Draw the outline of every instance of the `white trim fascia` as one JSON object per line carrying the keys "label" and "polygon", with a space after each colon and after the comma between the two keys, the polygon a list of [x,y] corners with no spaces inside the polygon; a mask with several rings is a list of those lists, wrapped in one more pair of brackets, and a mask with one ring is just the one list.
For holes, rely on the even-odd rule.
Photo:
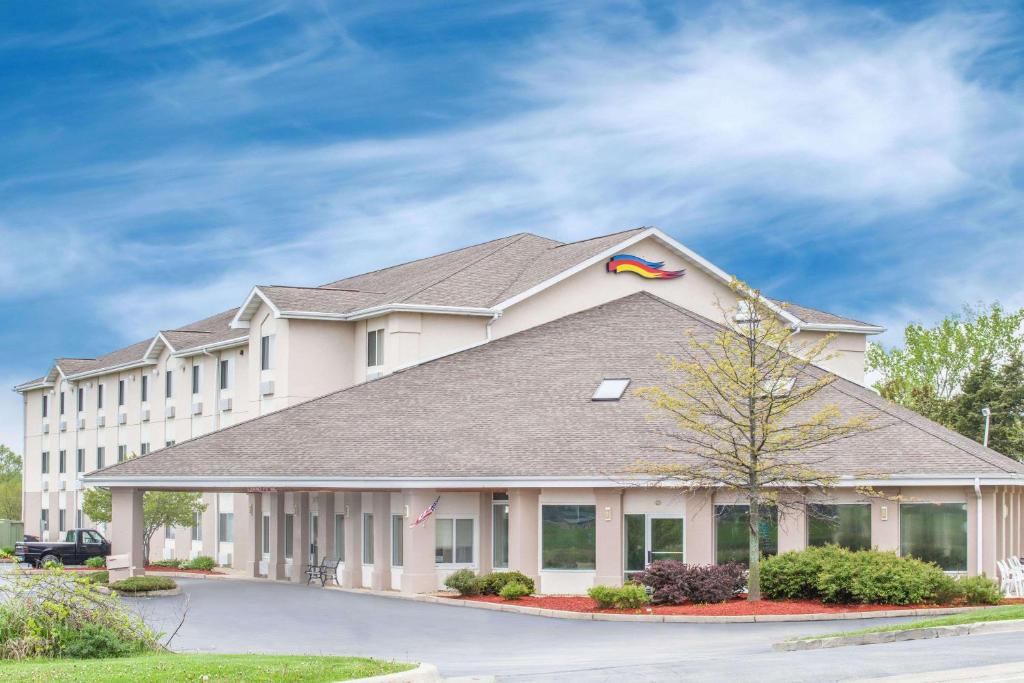
{"label": "white trim fascia", "polygon": [[806,323],[799,325],[802,331],[846,332],[872,335],[884,333],[888,329],[882,326],[866,325],[840,324],[831,324],[821,323],[817,324]]}
{"label": "white trim fascia", "polygon": [[[358,310],[344,315],[344,319],[350,321],[360,320],[385,314],[402,312],[450,315],[481,316],[493,316],[498,312],[491,308],[433,305],[423,304],[386,304]],[[295,315],[303,315],[301,312]]]}
{"label": "white trim fascia", "polygon": [[54,387],[54,382],[48,382],[44,379],[43,381],[35,382],[30,382],[14,386],[11,390],[17,393],[23,393],[23,392],[41,388]]}
{"label": "white trim fascia", "polygon": [[146,359],[142,359],[96,369],[72,375],[64,376],[69,381],[77,381],[115,372],[156,365],[156,361]]}
{"label": "white trim fascia", "polygon": [[158,332],[142,357],[148,359],[152,353],[158,341],[161,341],[170,351],[173,354],[175,350],[173,346],[163,334],[162,332]]}
{"label": "white trim fascia", "polygon": [[234,338],[200,346],[187,348],[173,353],[172,357],[178,358],[187,357],[204,354],[208,351],[213,351],[245,344],[249,341],[248,333],[246,336]]}
{"label": "white trim fascia", "polygon": [[[591,266],[613,256],[617,253],[649,237],[656,238],[702,269],[726,284],[730,284],[733,280],[727,273],[684,245],[657,228],[650,227],[631,237],[526,290],[495,305],[496,311],[502,311],[566,279]],[[802,321],[792,314],[762,296],[762,303],[793,326],[803,327]]]}
{"label": "white trim fascia", "polygon": [[248,317],[243,320],[243,315],[248,316],[252,316],[247,310],[254,297],[259,297],[272,311],[274,318],[281,318],[280,311],[267,295],[260,290],[259,286],[254,286],[237,312],[229,324],[229,328],[236,329],[248,329],[250,325]]}
{"label": "white trim fascia", "polygon": [[[654,477],[631,476],[622,478],[602,477],[448,477],[431,478],[379,477],[247,476],[204,477],[200,476],[126,476],[97,474],[84,476],[84,481],[90,485],[108,487],[147,487],[207,489],[287,488],[300,489],[335,488],[372,490],[370,489],[504,488],[621,488],[628,485],[667,488],[686,488],[686,482],[663,482]],[[927,476],[914,475],[862,479],[851,477],[841,478],[832,488],[842,489],[869,486],[881,488],[919,486],[958,487],[973,486],[976,476],[956,474]],[[991,474],[980,478],[981,485],[992,486],[1015,484],[1024,486],[1024,476],[1008,473],[1003,475]],[[793,484],[797,489],[803,485]]]}

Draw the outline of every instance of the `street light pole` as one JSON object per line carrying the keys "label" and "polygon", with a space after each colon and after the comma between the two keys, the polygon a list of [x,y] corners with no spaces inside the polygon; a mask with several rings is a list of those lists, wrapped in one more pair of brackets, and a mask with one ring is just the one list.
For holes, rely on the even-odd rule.
{"label": "street light pole", "polygon": [[983,407],[981,412],[985,419],[984,434],[983,440],[983,444],[986,448],[988,446],[990,421],[991,411],[989,407]]}

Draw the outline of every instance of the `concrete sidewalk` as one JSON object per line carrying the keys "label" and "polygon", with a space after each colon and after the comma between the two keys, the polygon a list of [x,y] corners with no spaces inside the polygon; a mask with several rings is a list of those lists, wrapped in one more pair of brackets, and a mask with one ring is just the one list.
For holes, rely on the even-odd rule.
{"label": "concrete sidewalk", "polygon": [[961,668],[943,671],[908,674],[878,678],[864,679],[859,679],[850,683],[951,683],[969,681],[976,683],[993,683],[1002,682],[1013,683],[1024,682],[1024,661],[1020,662],[978,667]]}

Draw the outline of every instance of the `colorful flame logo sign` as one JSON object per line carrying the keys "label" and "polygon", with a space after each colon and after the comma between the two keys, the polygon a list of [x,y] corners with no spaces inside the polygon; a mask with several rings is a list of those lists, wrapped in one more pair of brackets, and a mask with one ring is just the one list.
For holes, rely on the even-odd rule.
{"label": "colorful flame logo sign", "polygon": [[663,269],[664,262],[653,262],[628,254],[619,254],[610,258],[607,264],[607,271],[613,273],[631,272],[648,279],[673,279],[682,276],[686,270],[671,271]]}

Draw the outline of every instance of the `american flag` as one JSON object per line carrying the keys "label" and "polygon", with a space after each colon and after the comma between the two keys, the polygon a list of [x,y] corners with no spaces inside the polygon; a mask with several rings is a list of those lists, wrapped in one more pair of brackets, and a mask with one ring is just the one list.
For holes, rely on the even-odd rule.
{"label": "american flag", "polygon": [[439,495],[416,519],[410,526],[410,528],[414,528],[430,516],[436,509],[439,503],[440,497]]}

